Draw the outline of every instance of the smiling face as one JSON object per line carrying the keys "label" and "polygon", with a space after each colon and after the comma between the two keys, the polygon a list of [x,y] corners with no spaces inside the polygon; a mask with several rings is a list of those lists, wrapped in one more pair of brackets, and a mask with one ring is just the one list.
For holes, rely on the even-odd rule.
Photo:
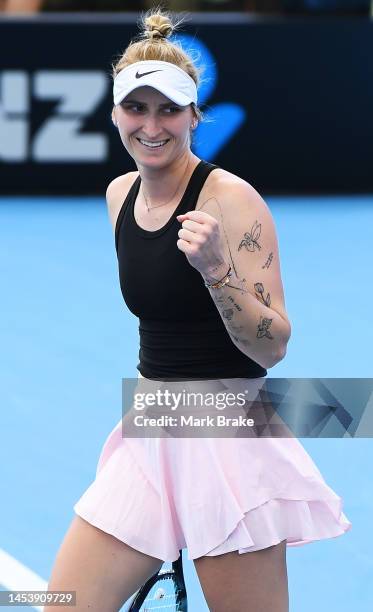
{"label": "smiling face", "polygon": [[138,165],[152,167],[163,167],[183,155],[190,147],[190,130],[196,121],[191,105],[185,106],[179,106],[153,88],[147,86],[135,89],[119,104],[113,108],[113,120],[117,125],[122,142],[128,152]]}

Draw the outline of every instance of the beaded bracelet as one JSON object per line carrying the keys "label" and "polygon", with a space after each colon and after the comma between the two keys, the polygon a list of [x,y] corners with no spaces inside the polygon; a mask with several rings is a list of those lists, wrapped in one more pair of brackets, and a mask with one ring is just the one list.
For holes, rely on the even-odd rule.
{"label": "beaded bracelet", "polygon": [[216,282],[212,284],[210,284],[206,282],[204,283],[207,288],[211,288],[216,289],[220,288],[226,285],[229,281],[232,275],[232,270],[230,265],[227,273],[221,280]]}

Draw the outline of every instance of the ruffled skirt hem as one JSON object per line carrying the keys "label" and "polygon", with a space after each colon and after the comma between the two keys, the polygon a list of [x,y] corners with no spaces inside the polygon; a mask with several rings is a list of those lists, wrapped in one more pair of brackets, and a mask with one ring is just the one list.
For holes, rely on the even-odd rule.
{"label": "ruffled skirt hem", "polygon": [[101,454],[95,480],[74,506],[74,512],[93,525],[141,552],[167,562],[177,560],[181,549],[186,548],[190,560],[205,556],[213,556],[235,551],[241,554],[270,547],[284,540],[288,546],[298,546],[320,540],[339,536],[348,531],[352,526],[342,511],[342,500],[326,483],[312,460],[296,439],[260,439],[256,440],[200,439],[171,440],[167,439],[127,439],[121,437],[118,424],[108,438]]}
{"label": "ruffled skirt hem", "polygon": [[[342,512],[339,521],[335,519],[334,528],[330,525],[330,518],[325,525],[313,519],[309,503],[302,501],[271,499],[257,509],[246,512],[231,533],[227,536],[223,533],[217,537],[219,543],[210,550],[194,547],[189,543],[178,541],[171,549],[169,545],[162,548],[153,545],[153,533],[146,537],[136,537],[133,532],[126,531],[119,529],[104,517],[100,517],[90,509],[78,503],[74,506],[75,513],[91,524],[137,550],[141,552],[166,562],[178,560],[180,549],[187,548],[187,559],[192,560],[204,556],[215,556],[235,551],[242,554],[267,548],[276,545],[285,540],[287,546],[299,546],[324,539],[334,538],[342,535],[350,529],[352,525]],[[289,507],[291,509],[292,525],[289,529]],[[307,531],[304,520],[308,515],[308,525],[312,525]]]}

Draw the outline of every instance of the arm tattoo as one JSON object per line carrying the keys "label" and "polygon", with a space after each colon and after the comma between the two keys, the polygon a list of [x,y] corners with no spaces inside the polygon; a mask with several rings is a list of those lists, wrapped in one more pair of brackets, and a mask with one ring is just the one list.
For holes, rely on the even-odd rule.
{"label": "arm tattoo", "polygon": [[258,282],[254,284],[255,291],[257,295],[255,296],[260,300],[268,307],[270,307],[271,303],[270,295],[268,292],[266,297],[264,297],[264,289],[263,284]]}
{"label": "arm tattoo", "polygon": [[[250,341],[237,335],[244,330],[243,326],[234,325],[234,308],[240,312],[242,309],[232,296],[216,295],[214,298],[216,304],[226,325],[227,330],[231,338],[244,346],[251,346]],[[235,285],[229,283],[229,289],[235,289],[241,292],[241,295],[250,293],[247,287],[246,279],[238,276],[224,224],[221,207],[219,202],[214,196],[202,203],[198,210],[201,210],[212,199],[218,206],[223,230],[233,272],[236,278]],[[262,250],[258,240],[261,234],[261,224],[256,220],[252,227],[250,232],[245,232],[243,240],[239,244],[238,251],[244,247],[248,251],[253,252]],[[273,340],[273,337],[269,330],[273,319],[261,317],[257,333],[258,338],[266,337]],[[255,284],[261,289],[263,286],[263,291],[258,291],[266,305],[270,305],[270,297],[269,292],[265,298],[263,297],[264,287],[260,282]],[[269,255],[264,267],[269,267],[273,258],[272,251]]]}
{"label": "arm tattoo", "polygon": [[233,317],[233,309],[226,309],[222,311],[223,317],[224,318],[228,320],[231,320]]}
{"label": "arm tattoo", "polygon": [[[234,322],[234,317],[235,311],[234,308],[240,311],[242,311],[241,307],[229,294],[228,296],[222,295],[216,295],[215,300],[218,309],[221,314],[228,333],[232,339],[241,344],[247,347],[251,345],[250,341],[244,337],[241,337],[241,335],[244,331],[244,325],[236,325]],[[231,304],[235,306],[231,308]],[[228,301],[231,303],[228,305]]]}
{"label": "arm tattoo", "polygon": [[[218,205],[221,222],[230,259],[232,269],[236,278],[234,282],[236,284],[232,284],[232,281],[229,282],[229,289],[235,289],[241,292],[241,295],[249,293],[246,284],[246,278],[239,278],[237,272],[233,258],[224,224],[222,210],[219,202],[214,196],[202,203],[203,204],[197,209],[201,210],[208,202],[212,200]],[[261,247],[257,242],[261,232],[261,225],[256,221],[252,227],[251,231],[252,235],[250,238],[253,242],[252,243],[253,245],[255,244],[260,251]],[[254,251],[255,246],[249,249]],[[249,234],[245,234],[245,238],[250,235]],[[242,243],[241,244],[238,250],[240,250]],[[245,240],[241,242],[246,242]]]}
{"label": "arm tattoo", "polygon": [[268,257],[266,262],[265,263],[262,267],[262,269],[268,268],[266,269],[268,269],[272,262],[273,258],[273,254],[271,251]]}
{"label": "arm tattoo", "polygon": [[238,311],[242,311],[242,309],[235,301],[232,296],[228,296],[228,300],[233,304]]}
{"label": "arm tattoo", "polygon": [[241,293],[241,295],[249,293],[249,289],[243,287],[246,286],[246,279],[239,279],[237,278],[235,282],[237,283],[237,285],[233,285],[230,280],[228,285],[230,289],[236,289],[240,291]]}
{"label": "arm tattoo", "polygon": [[246,339],[240,338],[228,331],[228,332],[232,339],[233,339],[237,342],[241,343],[244,346],[251,346],[251,343]]}
{"label": "arm tattoo", "polygon": [[258,242],[258,238],[260,237],[261,231],[261,224],[256,221],[255,222],[252,227],[250,232],[244,233],[244,239],[240,243],[238,248],[238,252],[242,247],[245,247],[247,251],[254,252],[256,247],[260,251],[261,247]]}
{"label": "arm tattoo", "polygon": [[257,338],[261,338],[266,337],[270,339],[273,339],[273,337],[269,330],[269,328],[271,325],[273,319],[269,319],[264,317],[260,317],[260,322],[258,326],[257,337]]}

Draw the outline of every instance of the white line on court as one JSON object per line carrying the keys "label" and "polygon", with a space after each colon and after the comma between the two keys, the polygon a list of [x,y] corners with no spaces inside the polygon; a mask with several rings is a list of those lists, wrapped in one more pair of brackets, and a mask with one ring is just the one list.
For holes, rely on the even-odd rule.
{"label": "white line on court", "polygon": [[[15,591],[47,591],[48,583],[37,574],[9,554],[0,548],[0,583],[4,588],[4,590]],[[33,606],[29,608],[35,610],[42,612],[42,607],[37,606]]]}

